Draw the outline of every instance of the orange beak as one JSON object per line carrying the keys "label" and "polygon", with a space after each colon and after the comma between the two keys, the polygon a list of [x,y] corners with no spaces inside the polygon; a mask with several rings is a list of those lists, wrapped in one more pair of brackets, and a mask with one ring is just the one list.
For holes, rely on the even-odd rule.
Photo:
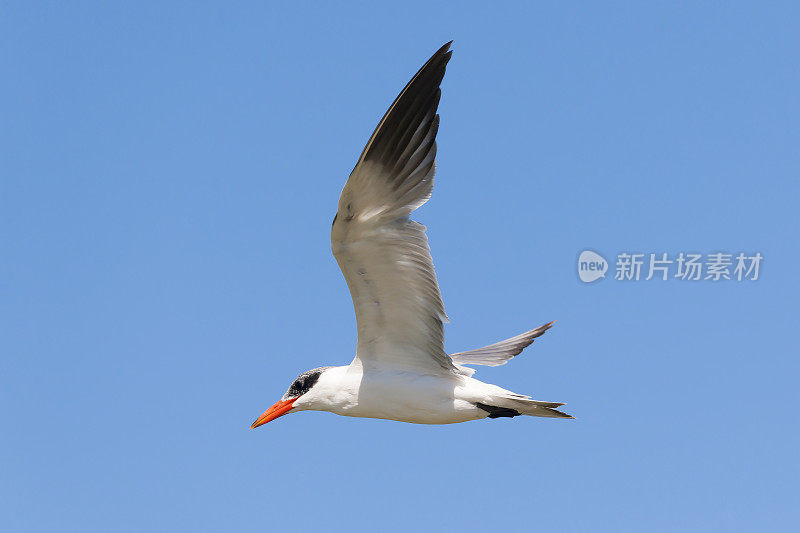
{"label": "orange beak", "polygon": [[277,402],[267,410],[252,424],[251,429],[256,428],[273,420],[285,414],[291,410],[297,398],[293,398],[288,400],[281,400]]}

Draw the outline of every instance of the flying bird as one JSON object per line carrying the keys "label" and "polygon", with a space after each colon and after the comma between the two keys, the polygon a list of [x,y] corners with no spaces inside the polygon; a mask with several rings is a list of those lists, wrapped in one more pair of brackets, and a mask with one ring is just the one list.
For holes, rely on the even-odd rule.
{"label": "flying bird", "polygon": [[253,429],[288,413],[307,410],[326,411],[345,416],[387,419],[420,424],[448,424],[480,419],[524,415],[559,418],[573,418],[555,408],[565,404],[537,400],[473,378],[475,370],[464,365],[503,365],[552,327],[552,322],[500,342],[465,352],[447,354],[444,347],[443,324],[447,319],[423,225],[409,219],[410,214],[430,198],[434,180],[440,85],[451,57],[450,42],[441,47],[411,79],[384,115],[366,145],[342,191],[331,231],[331,248],[348,285],[355,309],[358,338],[355,358],[349,365],[316,368],[300,374],[283,396],[251,425]]}

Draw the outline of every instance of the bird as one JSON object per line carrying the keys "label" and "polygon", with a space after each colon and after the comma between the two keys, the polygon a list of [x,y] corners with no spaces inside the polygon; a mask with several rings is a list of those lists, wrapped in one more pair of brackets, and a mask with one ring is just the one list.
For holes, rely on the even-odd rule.
{"label": "bird", "polygon": [[469,351],[447,354],[444,347],[444,323],[448,321],[433,264],[424,226],[410,219],[410,215],[431,197],[435,173],[441,85],[451,54],[452,40],[438,49],[405,86],[375,128],[342,190],[331,230],[331,248],[352,295],[357,325],[356,356],[349,365],[320,367],[302,373],[293,381],[283,397],[256,419],[251,430],[285,415],[308,410],[325,411],[344,416],[383,419],[420,424],[450,424],[482,419],[511,418],[521,415],[569,419],[573,417],[556,409],[564,403],[542,401],[472,378],[476,370],[467,365],[502,366],[551,328],[553,321],[500,342]]}

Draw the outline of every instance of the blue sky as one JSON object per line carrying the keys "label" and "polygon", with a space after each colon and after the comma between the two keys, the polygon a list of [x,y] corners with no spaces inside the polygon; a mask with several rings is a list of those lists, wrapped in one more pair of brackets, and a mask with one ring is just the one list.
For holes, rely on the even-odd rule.
{"label": "blue sky", "polygon": [[[447,3],[286,5],[186,3],[122,5],[6,2],[0,10],[0,335],[1,513],[6,531],[412,531],[788,531],[798,523],[797,270],[800,259],[797,240],[800,9],[790,3],[672,3],[668,6]],[[349,293],[329,249],[329,229],[341,188],[372,129],[407,80],[440,45],[454,38],[454,54],[443,85],[437,188],[415,218],[426,224],[448,313],[447,346],[452,352],[475,348],[556,319],[554,328],[507,367],[479,368],[478,377],[539,399],[564,402],[577,421],[520,418],[431,427],[314,413],[298,413],[251,432],[250,422],[282,395],[296,374],[319,365],[348,363],[354,354],[355,328]],[[765,257],[757,282],[578,281],[575,259],[586,248],[612,259],[620,252],[759,252]]]}

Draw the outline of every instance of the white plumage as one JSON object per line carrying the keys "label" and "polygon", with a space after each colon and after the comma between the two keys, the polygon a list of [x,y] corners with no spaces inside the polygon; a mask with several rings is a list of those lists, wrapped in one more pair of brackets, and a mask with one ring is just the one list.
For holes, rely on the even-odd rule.
{"label": "white plumage", "polygon": [[451,54],[448,43],[438,50],[403,89],[375,129],[343,189],[331,231],[332,249],[350,290],[356,314],[358,339],[355,358],[349,366],[318,368],[300,375],[281,400],[255,421],[253,428],[287,413],[305,410],[323,410],[346,416],[379,418],[426,424],[445,424],[477,419],[527,415],[564,418],[573,418],[554,409],[564,404],[538,401],[472,378],[474,370],[462,365],[471,364],[495,366],[506,363],[551,327],[550,323],[512,338],[480,349],[448,355],[444,347],[443,323],[447,320],[424,228],[408,216],[429,199],[433,186],[439,117],[436,113],[441,93],[439,87]]}

